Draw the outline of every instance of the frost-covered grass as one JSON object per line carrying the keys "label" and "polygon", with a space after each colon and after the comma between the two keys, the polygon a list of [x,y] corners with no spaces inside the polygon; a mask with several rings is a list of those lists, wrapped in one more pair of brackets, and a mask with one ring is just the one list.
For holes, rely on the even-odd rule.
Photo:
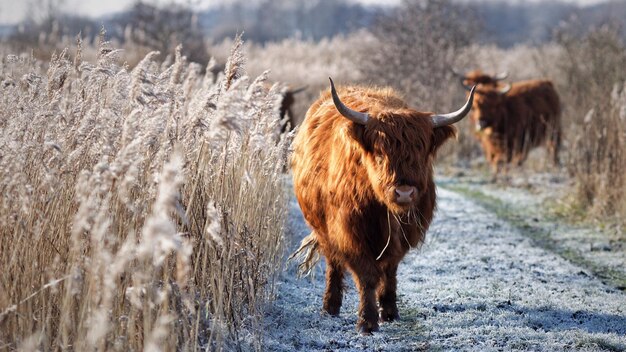
{"label": "frost-covered grass", "polygon": [[[585,270],[550,252],[536,246],[533,241],[483,208],[457,194],[439,188],[439,210],[422,248],[410,252],[399,266],[398,277],[399,311],[401,320],[382,324],[379,332],[370,337],[361,337],[353,327],[357,318],[358,294],[349,278],[340,317],[333,317],[321,315],[324,281],[323,268],[319,267],[312,278],[296,279],[296,266],[291,266],[283,274],[279,283],[276,303],[270,311],[266,326],[266,349],[276,351],[406,351],[439,350],[504,351],[513,350],[558,351],[580,350],[585,351],[622,350],[626,348],[626,327],[625,294],[606,285],[587,274]],[[306,236],[309,232],[299,212],[296,201],[292,200],[289,229],[296,239]]]}
{"label": "frost-covered grass", "polygon": [[286,208],[281,177],[289,139],[278,139],[278,88],[266,89],[266,73],[251,81],[245,74],[240,39],[235,40],[224,74],[214,85],[212,77],[201,74],[201,66],[186,61],[179,53],[170,64],[155,61],[156,53],[147,54],[132,70],[120,64],[119,51],[101,38],[94,61],[84,61],[82,44],[55,54],[48,62],[40,62],[27,55],[7,55],[0,63],[0,350],[156,350],[232,349],[245,342],[247,350],[261,347],[259,330],[263,307],[271,294],[283,249],[283,230]]}
{"label": "frost-covered grass", "polygon": [[617,224],[577,222],[564,221],[561,208],[567,205],[564,194],[569,190],[565,177],[542,173],[530,175],[525,178],[518,176],[500,184],[487,184],[476,182],[476,177],[452,178],[444,178],[442,184],[473,199],[516,227],[520,232],[533,240],[536,245],[551,251],[582,267],[607,284],[622,290],[626,289],[626,238]]}

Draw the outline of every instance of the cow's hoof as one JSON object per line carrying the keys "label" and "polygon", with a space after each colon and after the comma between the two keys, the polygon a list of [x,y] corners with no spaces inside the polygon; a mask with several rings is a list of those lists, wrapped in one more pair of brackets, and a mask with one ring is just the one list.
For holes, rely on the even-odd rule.
{"label": "cow's hoof", "polygon": [[380,316],[379,321],[382,322],[391,322],[399,319],[400,317],[397,311],[397,310],[393,311],[386,311],[388,312],[382,311],[380,312]]}
{"label": "cow's hoof", "polygon": [[366,330],[368,329],[364,329],[362,328],[359,333],[360,333],[361,336],[372,336],[373,334],[373,332],[371,331]]}
{"label": "cow's hoof", "polygon": [[370,336],[375,332],[379,330],[378,324],[367,324],[366,323],[359,325],[357,328],[361,336]]}
{"label": "cow's hoof", "polygon": [[323,308],[322,311],[322,315],[327,315],[335,317],[338,317],[340,313],[340,308],[336,308],[332,307],[333,308]]}

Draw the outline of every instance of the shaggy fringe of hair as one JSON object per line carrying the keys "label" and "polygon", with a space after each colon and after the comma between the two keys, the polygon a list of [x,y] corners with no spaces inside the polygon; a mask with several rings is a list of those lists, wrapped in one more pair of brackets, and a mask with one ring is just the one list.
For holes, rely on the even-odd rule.
{"label": "shaggy fringe of hair", "polygon": [[299,248],[294,251],[288,258],[288,262],[293,261],[298,262],[297,275],[300,278],[308,276],[312,273],[312,271],[319,262],[321,258],[319,249],[319,245],[315,233],[311,232],[308,236],[304,237],[301,242]]}

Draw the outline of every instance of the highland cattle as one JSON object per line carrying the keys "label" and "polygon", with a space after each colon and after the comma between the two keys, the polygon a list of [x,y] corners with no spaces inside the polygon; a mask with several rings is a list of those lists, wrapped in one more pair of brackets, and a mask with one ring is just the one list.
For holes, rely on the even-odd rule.
{"label": "highland cattle", "polygon": [[472,105],[473,90],[464,106],[455,112],[440,115],[413,109],[391,88],[341,87],[337,91],[331,79],[331,88],[312,104],[295,138],[292,165],[295,193],[303,214],[313,232],[302,243],[314,244],[326,260],[326,288],[323,300],[323,311],[331,315],[338,315],[342,304],[344,272],[350,271],[360,294],[360,302],[357,327],[362,334],[370,334],[378,329],[379,321],[391,321],[399,317],[396,301],[396,271],[401,260],[410,249],[420,245],[431,222],[436,204],[436,195],[433,177],[433,163],[437,151],[444,142],[455,135],[456,129],[452,125],[467,115]]}

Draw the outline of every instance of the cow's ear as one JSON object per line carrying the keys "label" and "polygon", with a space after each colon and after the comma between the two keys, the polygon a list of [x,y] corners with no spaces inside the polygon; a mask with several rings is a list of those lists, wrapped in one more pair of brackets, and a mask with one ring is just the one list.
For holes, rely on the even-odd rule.
{"label": "cow's ear", "polygon": [[433,136],[431,148],[431,154],[435,154],[437,150],[445,141],[451,137],[455,137],[457,132],[456,128],[450,125],[446,125],[448,126],[437,127],[433,129]]}

